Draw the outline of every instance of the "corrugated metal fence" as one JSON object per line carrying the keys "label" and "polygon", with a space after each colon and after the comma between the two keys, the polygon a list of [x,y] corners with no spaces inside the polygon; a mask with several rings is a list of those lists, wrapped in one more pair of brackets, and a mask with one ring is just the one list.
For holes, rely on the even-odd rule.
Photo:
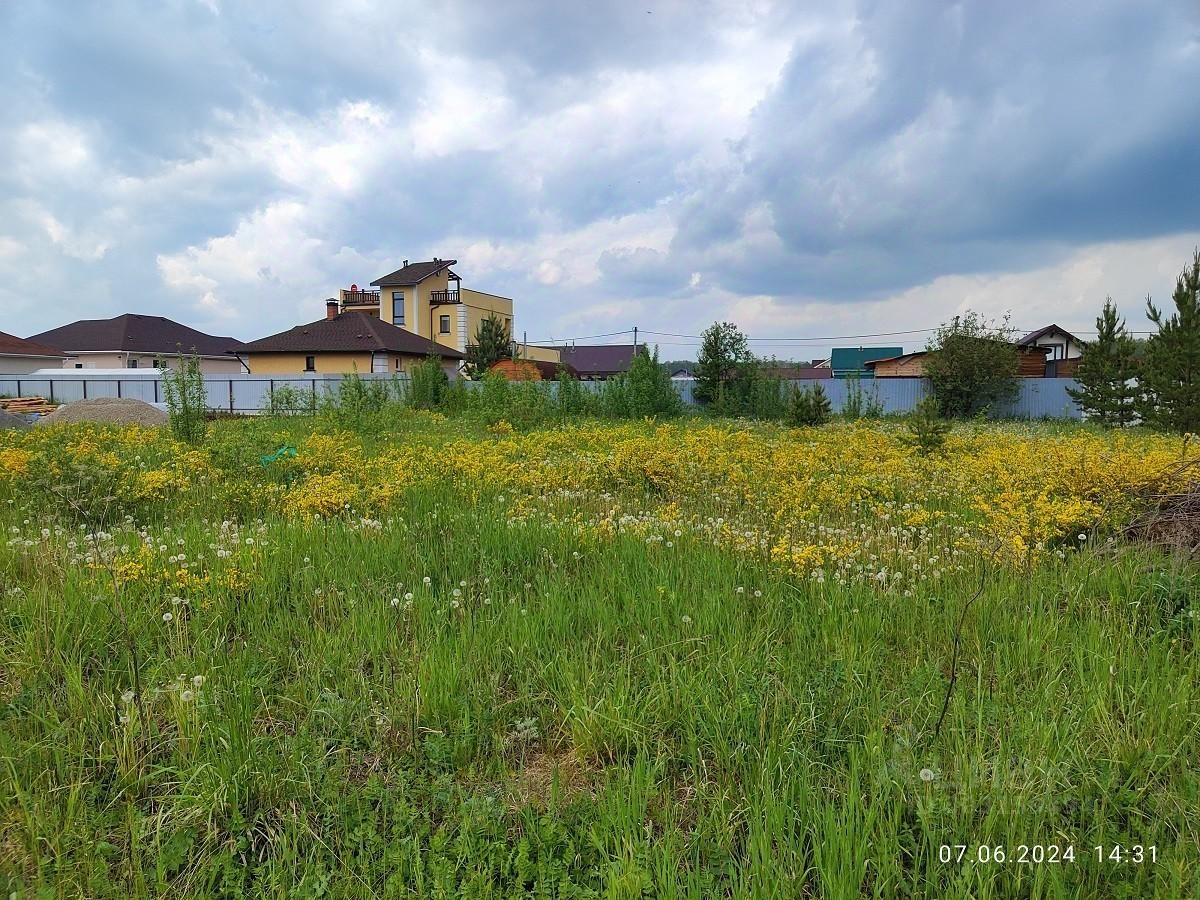
{"label": "corrugated metal fence", "polygon": [[[84,370],[64,370],[63,375],[0,375],[0,395],[41,396],[62,403],[93,397],[128,397],[159,405],[165,402],[160,374],[132,371],[116,376],[107,373],[90,375]],[[209,376],[205,380],[211,409],[233,413],[258,413],[271,410],[271,398],[290,392],[289,401],[304,404],[336,391],[344,376],[334,375],[271,377],[256,375]],[[852,390],[860,390],[865,401],[880,403],[885,414],[903,413],[913,409],[928,392],[928,383],[922,378],[887,378],[862,380],[832,379],[788,382],[806,388],[819,383],[828,396],[835,411],[842,411]],[[991,411],[994,417],[1032,419],[1043,418],[1080,419],[1080,409],[1066,392],[1077,383],[1069,378],[1021,378],[1018,398]],[[363,374],[362,379],[387,382],[400,392],[407,383],[407,375]],[[675,386],[685,403],[694,404],[692,381],[676,381]],[[601,382],[583,382],[585,388],[600,389]],[[555,383],[545,383],[553,392]]]}

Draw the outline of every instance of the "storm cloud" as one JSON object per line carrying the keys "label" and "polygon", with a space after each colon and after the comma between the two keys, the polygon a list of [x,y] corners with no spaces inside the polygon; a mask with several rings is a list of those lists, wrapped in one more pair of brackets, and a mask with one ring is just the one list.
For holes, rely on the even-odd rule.
{"label": "storm cloud", "polygon": [[155,312],[247,339],[321,315],[319,300],[352,281],[367,282],[409,258],[456,257],[465,284],[517,298],[517,326],[532,338],[577,336],[627,327],[692,335],[713,319],[733,318],[760,335],[852,333],[931,324],[968,303],[1036,327],[1049,316],[1086,329],[1105,293],[1168,292],[1180,250],[1200,240],[1200,8],[1191,0],[1139,6],[1113,0],[1044,3],[1019,9],[987,2],[840,3],[448,3],[433,13],[428,5],[123,1],[107,3],[0,5],[0,329],[25,335],[84,316]]}

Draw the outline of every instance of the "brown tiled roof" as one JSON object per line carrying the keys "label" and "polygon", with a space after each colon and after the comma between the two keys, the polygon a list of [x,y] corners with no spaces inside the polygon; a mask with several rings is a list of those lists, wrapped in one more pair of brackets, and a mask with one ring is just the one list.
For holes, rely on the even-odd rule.
{"label": "brown tiled roof", "polygon": [[58,350],[47,345],[20,338],[4,332],[0,332],[0,355],[29,356],[40,356],[64,358],[65,354]]}
{"label": "brown tiled roof", "polygon": [[[581,377],[589,377],[613,375],[622,373],[628,370],[632,361],[634,349],[629,343],[622,345],[576,345],[559,348],[561,361],[577,370]],[[639,349],[645,349],[645,344],[639,344]]]}
{"label": "brown tiled roof", "polygon": [[286,331],[247,343],[241,349],[248,354],[281,352],[304,353],[343,352],[388,352],[422,356],[434,354],[453,359],[464,359],[464,354],[386,322],[373,315],[351,311],[295,327]]}
{"label": "brown tiled roof", "polygon": [[414,285],[445,268],[457,263],[457,259],[444,260],[435,258],[434,260],[410,263],[395,271],[371,282],[371,286],[405,286]]}
{"label": "brown tiled roof", "polygon": [[32,336],[30,340],[61,348],[68,353],[94,351],[127,351],[147,353],[195,353],[208,356],[217,356],[236,351],[243,346],[241,342],[231,337],[209,335],[161,316],[124,314],[110,319],[92,320],[81,320]]}

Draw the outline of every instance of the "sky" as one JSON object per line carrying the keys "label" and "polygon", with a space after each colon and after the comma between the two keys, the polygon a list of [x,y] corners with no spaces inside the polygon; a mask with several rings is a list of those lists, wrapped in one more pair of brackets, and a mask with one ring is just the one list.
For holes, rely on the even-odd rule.
{"label": "sky", "polygon": [[354,283],[364,285],[411,259],[454,258],[462,285],[514,298],[517,336],[533,341],[624,342],[633,326],[668,359],[694,358],[700,330],[720,319],[742,327],[760,355],[799,359],[823,356],[831,346],[924,346],[931,328],[970,308],[1028,331],[1053,321],[1085,337],[1108,294],[1135,330],[1146,330],[1145,297],[1166,301],[1200,234],[1200,0],[1045,0],[1036,4],[865,0],[534,3],[406,3],[200,0],[0,1],[0,330],[24,336],[78,319],[134,312],[164,315],[209,332],[250,340],[324,316],[323,299]]}

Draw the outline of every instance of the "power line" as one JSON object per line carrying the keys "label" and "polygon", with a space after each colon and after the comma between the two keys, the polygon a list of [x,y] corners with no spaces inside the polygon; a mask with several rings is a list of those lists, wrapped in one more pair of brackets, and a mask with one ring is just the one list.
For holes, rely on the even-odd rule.
{"label": "power line", "polygon": [[589,340],[607,337],[613,337],[633,334],[633,329],[628,330],[588,336],[561,338],[555,338],[531,340],[527,343],[534,344],[555,344],[581,340]]}
{"label": "power line", "polygon": [[[806,342],[816,342],[834,340],[845,340],[878,337],[885,337],[934,332],[937,328],[927,328],[904,331],[829,336],[764,338],[746,337],[750,341],[777,343]],[[647,330],[643,333],[673,337],[701,340],[703,335],[695,335],[660,332]]]}
{"label": "power line", "polygon": [[[747,341],[771,344],[791,344],[800,346],[834,341],[855,340],[925,334],[936,332],[943,326],[936,327],[886,332],[817,336],[757,337],[747,336]],[[655,341],[665,346],[691,346],[690,342],[703,341],[703,335],[697,335],[640,329],[628,329],[621,331],[585,336],[531,340],[528,344],[555,345],[567,345],[574,342],[616,337],[631,336],[636,332],[646,336],[678,338],[683,341]],[[1076,329],[1072,332],[1079,335],[1095,335],[1097,331]],[[1153,331],[1131,331],[1131,335],[1151,335]],[[1036,329],[1024,329],[1017,327],[1017,332],[1030,332]],[[603,345],[619,345],[621,342],[610,342]]]}

